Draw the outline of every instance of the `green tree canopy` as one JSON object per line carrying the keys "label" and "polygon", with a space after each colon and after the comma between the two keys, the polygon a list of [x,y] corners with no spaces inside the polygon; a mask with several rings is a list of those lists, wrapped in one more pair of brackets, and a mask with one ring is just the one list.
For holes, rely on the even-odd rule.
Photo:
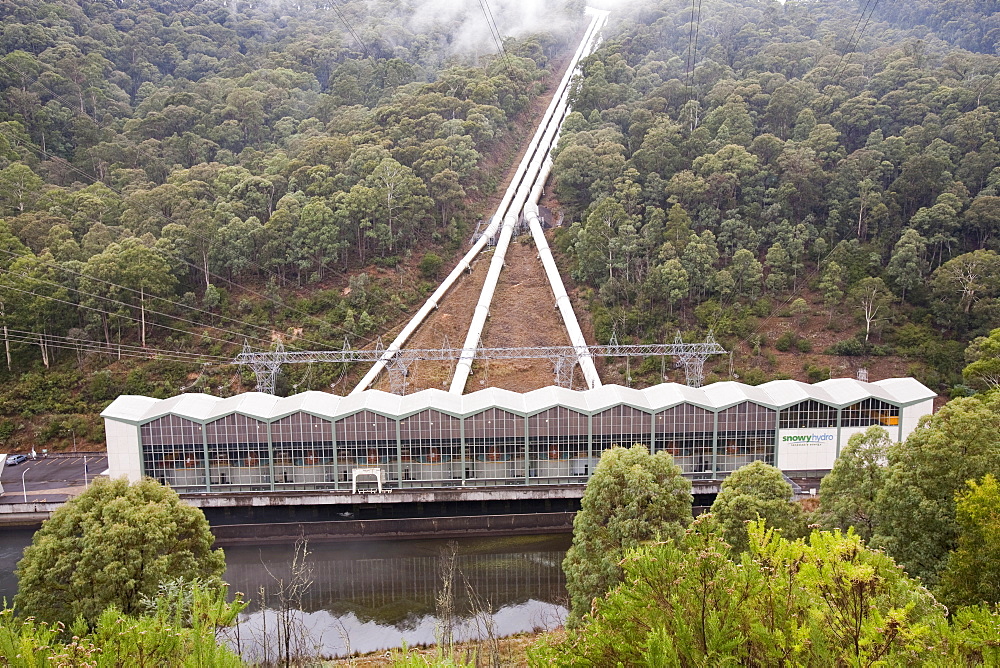
{"label": "green tree canopy", "polygon": [[622,578],[619,562],[625,551],[649,540],[678,537],[691,518],[691,485],[669,454],[662,452],[652,455],[643,445],[635,445],[630,448],[615,447],[604,452],[598,465],[586,488],[580,510],[574,521],[573,541],[563,564],[571,600],[570,623],[579,619],[590,610],[592,599],[602,596]]}
{"label": "green tree canopy", "polygon": [[210,549],[214,540],[202,511],[182,503],[174,491],[148,478],[131,485],[123,478],[114,480],[96,480],[85,492],[56,511],[36,534],[17,566],[18,592],[13,603],[20,614],[33,616],[43,621],[71,623],[80,616],[92,627],[106,608],[113,605],[126,616],[142,613],[142,598],[155,595],[161,583],[171,579],[219,578],[225,570],[223,551]]}
{"label": "green tree canopy", "polygon": [[852,528],[867,542],[872,538],[875,526],[875,504],[878,493],[884,484],[889,449],[892,443],[886,430],[878,426],[871,426],[864,432],[852,435],[847,445],[841,452],[830,473],[821,481],[820,498],[823,524],[831,528],[836,527],[845,530]]}
{"label": "green tree canopy", "polygon": [[970,479],[967,489],[957,497],[956,520],[960,528],[957,548],[950,554],[941,577],[941,583],[938,591],[943,602],[951,606],[986,604],[993,605],[1000,603],[1000,484],[992,474],[987,474],[980,483]]}
{"label": "green tree canopy", "polygon": [[930,586],[936,585],[948,553],[957,546],[959,526],[955,518],[955,494],[964,489],[967,480],[979,480],[988,473],[1000,471],[1000,431],[997,427],[1000,410],[1000,393],[953,399],[932,416],[923,418],[918,428],[902,443],[891,447],[885,484],[877,496],[873,545],[884,548],[910,575],[921,578]]}
{"label": "green tree canopy", "polygon": [[967,382],[979,389],[994,390],[1000,388],[1000,328],[991,331],[989,337],[976,337],[965,350],[965,358],[969,363],[963,370],[963,376]]}
{"label": "green tree canopy", "polygon": [[764,520],[768,526],[782,530],[786,537],[797,538],[804,530],[804,518],[800,507],[791,501],[793,489],[778,469],[763,462],[757,461],[740,468],[723,481],[711,511],[719,525],[724,539],[738,552],[748,548],[747,523],[759,518]]}

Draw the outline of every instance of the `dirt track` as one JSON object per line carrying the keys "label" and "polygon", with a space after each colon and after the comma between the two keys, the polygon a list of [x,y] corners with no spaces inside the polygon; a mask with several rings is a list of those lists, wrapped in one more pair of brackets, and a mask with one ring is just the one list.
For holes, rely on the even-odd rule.
{"label": "dirt track", "polygon": [[[483,338],[485,347],[515,347],[571,345],[559,313],[554,307],[554,298],[535,248],[526,235],[519,243],[512,243],[508,251],[504,270],[501,275]],[[474,364],[473,372],[466,390],[472,391],[488,387],[497,387],[522,392],[553,384],[553,366],[548,360],[517,360],[489,361],[483,360]]]}

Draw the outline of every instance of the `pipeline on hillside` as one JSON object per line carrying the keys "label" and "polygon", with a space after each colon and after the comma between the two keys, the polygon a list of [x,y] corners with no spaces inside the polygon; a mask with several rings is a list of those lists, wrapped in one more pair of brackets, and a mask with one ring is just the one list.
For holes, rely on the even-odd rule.
{"label": "pipeline on hillside", "polygon": [[[558,87],[548,108],[519,165],[511,184],[506,191],[497,210],[483,234],[392,342],[381,357],[355,387],[350,394],[356,394],[366,389],[385,368],[387,363],[394,357],[431,312],[435,309],[448,291],[497,232],[501,225],[510,219],[511,206],[516,194],[533,183],[537,170],[529,176],[529,170],[541,148],[543,155],[548,155],[552,144],[542,147],[541,143],[561,107],[564,111],[570,82],[581,60],[589,51],[599,28],[607,20],[607,12],[591,12],[594,16]],[[561,124],[562,116],[554,123],[557,129]],[[478,342],[478,335],[471,351],[474,358],[474,349]],[[503,233],[497,245],[498,251],[503,240]],[[519,211],[524,199],[514,210]],[[516,224],[517,217],[514,213],[514,224]],[[463,359],[467,351],[463,350]],[[469,363],[471,369],[471,357]]]}
{"label": "pipeline on hillside", "polygon": [[[551,165],[550,153],[556,142],[563,121],[568,111],[568,83],[572,78],[581,59],[590,53],[608,16],[607,12],[595,11],[591,26],[564,79],[565,87],[561,95],[554,97],[550,106],[549,122],[540,126],[537,134],[542,133],[541,149],[534,153],[528,171],[532,178],[517,187],[512,205],[503,218],[503,225],[480,297],[477,303],[449,391],[454,394],[462,394],[468,380],[503,265],[507,249],[522,210],[528,202],[532,192],[536,190],[539,198],[547,175],[546,164]],[[596,380],[597,386],[601,385],[591,360],[589,366],[593,371],[588,376],[588,384]],[[581,333],[579,342],[586,346]],[[575,325],[576,319],[574,314],[572,318]]]}
{"label": "pipeline on hillside", "polygon": [[578,361],[584,376],[588,389],[600,388],[602,384],[587,343],[579,324],[543,231],[539,215],[538,204],[546,178],[552,166],[552,159],[548,158],[524,210],[524,216],[527,221],[547,278],[555,298],[555,305],[559,310],[572,345],[576,351]]}

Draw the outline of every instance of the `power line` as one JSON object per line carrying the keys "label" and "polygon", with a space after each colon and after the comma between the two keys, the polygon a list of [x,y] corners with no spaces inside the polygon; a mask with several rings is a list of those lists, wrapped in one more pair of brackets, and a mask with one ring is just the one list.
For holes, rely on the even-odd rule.
{"label": "power line", "polygon": [[506,51],[502,43],[502,37],[493,17],[492,12],[488,4],[488,0],[478,0],[487,23],[492,38],[498,50],[498,54],[505,67],[508,71],[510,78],[514,80],[513,70],[508,59]]}
{"label": "power line", "polygon": [[[76,308],[93,311],[107,316],[120,318],[139,323],[140,319],[126,314],[114,313],[101,309],[72,302],[48,295],[40,294],[32,291],[10,286],[4,286],[8,289],[21,293],[57,302]],[[182,330],[162,324],[154,323],[149,325],[186,335],[195,335],[195,333],[187,330]],[[200,336],[222,343],[233,345],[237,345],[230,341],[202,333]],[[49,283],[65,289],[71,289],[57,284],[32,278],[32,280]],[[5,273],[12,273],[8,271]]]}
{"label": "power line", "polygon": [[345,25],[350,33],[362,48],[367,56],[373,60],[375,60],[365,43],[361,39],[341,11],[336,0],[332,0],[331,4],[334,10]]}
{"label": "power line", "polygon": [[147,352],[143,353],[130,350],[116,350],[113,346],[103,348],[67,342],[40,341],[37,335],[31,336],[17,335],[7,337],[10,343],[26,345],[44,345],[47,349],[66,350],[81,353],[105,354],[115,357],[126,357],[140,359],[158,359],[187,364],[196,364],[207,365],[212,364],[220,366],[232,366],[232,361],[220,361],[214,362],[175,356],[171,351],[158,351],[154,353]]}
{"label": "power line", "polygon": [[[198,312],[213,318],[217,317],[253,329],[261,330],[270,334],[274,329],[253,324],[232,317],[213,313],[209,311],[174,301],[165,297],[143,293],[138,290],[109,281],[78,272],[56,263],[49,263],[34,255],[18,253],[7,249],[0,248],[0,252],[13,256],[23,258],[31,257],[40,264],[69,274],[114,287],[139,295],[145,298],[159,300],[173,306]],[[313,340],[300,337],[301,341],[314,344],[321,347],[327,345]],[[212,327],[234,334],[238,333],[228,330],[224,330],[213,325]],[[246,337],[245,333],[237,335]],[[193,323],[204,326],[197,322]]]}
{"label": "power line", "polygon": [[692,62],[692,52],[694,36],[695,8],[695,0],[692,0],[691,9],[691,19],[689,23],[689,40],[686,57],[685,66],[685,76],[690,102],[691,96],[691,84]]}
{"label": "power line", "polygon": [[[846,57],[855,50],[860,43],[877,6],[879,0],[875,0],[873,5],[871,0],[867,0],[865,6],[863,7],[857,23],[851,36],[848,40],[847,45],[830,80],[835,81],[846,69],[849,63],[845,62]],[[869,5],[871,5],[871,11],[868,16],[868,20],[865,20],[865,12],[868,11]],[[852,48],[851,43],[854,39],[857,34],[857,40]],[[857,28],[861,27],[862,21],[864,21],[864,26],[859,33]]]}
{"label": "power line", "polygon": [[54,341],[67,344],[73,344],[76,348],[85,347],[95,352],[118,352],[141,353],[147,357],[154,355],[163,355],[175,357],[179,360],[199,362],[206,360],[219,364],[231,364],[232,359],[220,356],[156,348],[143,347],[130,344],[104,342],[97,340],[55,335],[16,329],[7,329],[9,339],[11,334],[21,338],[13,341],[39,345],[39,338],[43,338],[49,342]]}
{"label": "power line", "polygon": [[[205,325],[189,319],[140,306],[147,314],[158,315],[177,321],[183,322],[197,326],[210,328],[240,338],[250,338],[266,343],[270,346],[271,340],[260,337],[256,337],[209,325]],[[60,288],[86,297],[90,297],[101,300],[130,309],[137,308],[135,304],[130,304],[108,297],[88,292],[77,288],[66,286],[62,284],[35,277],[28,277],[28,280]],[[0,268],[0,272],[12,275],[20,275],[10,270]],[[109,311],[103,311],[109,315],[119,316],[121,314],[113,314]],[[146,323],[152,326],[159,326],[154,323]],[[17,289],[10,286],[3,286],[12,289]],[[81,308],[87,308],[81,304]]]}
{"label": "power line", "polygon": [[700,34],[700,26],[702,11],[702,0],[698,0],[697,21],[696,20],[694,40],[691,59],[691,77],[692,93],[695,82],[694,76],[696,67],[697,57],[698,42]]}

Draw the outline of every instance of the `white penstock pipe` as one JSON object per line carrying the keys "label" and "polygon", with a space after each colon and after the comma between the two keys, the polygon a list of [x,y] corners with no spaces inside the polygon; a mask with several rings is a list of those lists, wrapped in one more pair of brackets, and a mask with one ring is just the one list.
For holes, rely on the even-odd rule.
{"label": "white penstock pipe", "polygon": [[578,361],[589,390],[603,386],[583,334],[553,257],[540,222],[538,205],[544,184],[552,165],[552,160],[548,158],[525,208],[524,213],[555,299],[555,305],[559,309],[571,343],[576,350]]}
{"label": "white penstock pipe", "polygon": [[[550,124],[556,108],[555,104],[550,104],[519,165],[511,184],[506,191],[497,210],[483,234],[392,342],[381,357],[349,394],[355,394],[367,389],[370,385],[428,316],[438,305],[447,292],[497,232],[516,192],[523,182],[528,168],[546,129]],[[580,60],[593,40],[597,25],[601,15],[597,15],[591,22],[577,51],[555,93],[554,102],[565,97],[573,74]]]}
{"label": "white penstock pipe", "polygon": [[607,12],[596,12],[585,37],[568,68],[563,80],[546,113],[549,122],[539,126],[533,144],[540,144],[540,150],[536,150],[533,155],[525,154],[525,160],[531,158],[527,172],[530,178],[523,180],[517,188],[511,205],[503,217],[503,225],[479,299],[477,303],[449,391],[453,394],[463,394],[486,321],[512,235],[518,221],[519,214],[527,201],[532,189],[549,158],[549,154],[558,136],[561,125],[568,109],[568,93],[569,85],[581,59],[590,52],[599,31],[599,27],[607,18]]}

